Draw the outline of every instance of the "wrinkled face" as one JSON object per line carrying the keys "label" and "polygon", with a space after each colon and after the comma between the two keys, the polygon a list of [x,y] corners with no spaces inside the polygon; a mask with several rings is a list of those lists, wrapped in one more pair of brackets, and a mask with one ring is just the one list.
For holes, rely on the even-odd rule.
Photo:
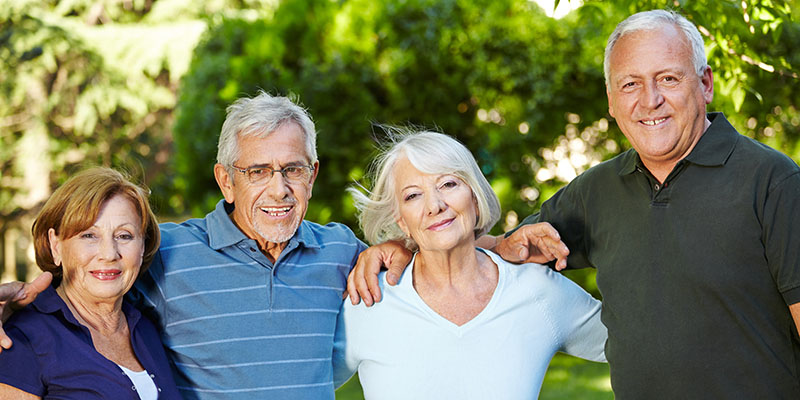
{"label": "wrinkled face", "polygon": [[[305,215],[318,169],[318,163],[315,163],[313,172],[308,179],[301,182],[291,182],[276,172],[264,183],[251,183],[246,175],[238,172],[228,177],[228,182],[220,184],[226,201],[236,204],[232,216],[235,223],[247,236],[258,241],[265,248],[264,242],[277,243],[287,242],[294,234]],[[288,122],[265,137],[247,136],[239,137],[240,156],[233,165],[239,168],[266,167],[281,169],[291,166],[310,166],[305,146],[305,135],[297,124]]]}
{"label": "wrinkled face", "polygon": [[706,106],[713,99],[713,79],[710,69],[706,69],[702,77],[698,77],[691,60],[691,48],[683,33],[673,26],[669,25],[658,29],[632,32],[619,39],[612,51],[609,61],[609,79],[607,89],[610,113],[616,120],[621,129],[648,168],[666,168],[669,172],[675,164],[689,153],[707,127]]}
{"label": "wrinkled face", "polygon": [[424,174],[417,169],[403,156],[394,167],[395,194],[399,204],[397,222],[400,228],[418,244],[421,251],[444,251],[452,249],[459,245],[474,246],[474,231],[477,219],[477,205],[470,187],[457,176],[448,174]]}
{"label": "wrinkled face", "polygon": [[97,219],[91,227],[69,238],[59,238],[51,228],[49,232],[51,251],[56,265],[61,265],[63,269],[63,279],[62,284],[67,292],[87,302],[115,301],[121,298],[132,286],[139,273],[142,262],[145,243],[140,215],[131,201],[122,195],[115,195],[103,204]]}

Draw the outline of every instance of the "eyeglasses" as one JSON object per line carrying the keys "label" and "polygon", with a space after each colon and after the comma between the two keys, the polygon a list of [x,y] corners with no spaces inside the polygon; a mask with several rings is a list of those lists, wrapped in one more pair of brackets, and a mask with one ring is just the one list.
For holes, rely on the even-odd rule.
{"label": "eyeglasses", "polygon": [[288,183],[308,183],[314,170],[314,166],[304,165],[295,165],[287,166],[281,169],[274,169],[270,167],[262,166],[256,166],[245,168],[240,168],[233,165],[229,165],[232,169],[245,175],[251,184],[265,184],[270,181],[275,172],[279,172]]}

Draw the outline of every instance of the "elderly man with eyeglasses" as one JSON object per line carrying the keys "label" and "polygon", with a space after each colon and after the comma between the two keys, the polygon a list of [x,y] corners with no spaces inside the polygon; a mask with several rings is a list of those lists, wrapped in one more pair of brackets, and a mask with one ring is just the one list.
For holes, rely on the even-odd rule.
{"label": "elderly man with eyeglasses", "polygon": [[[319,171],[314,124],[305,110],[284,97],[275,97],[263,92],[253,98],[240,98],[228,108],[218,144],[218,161],[214,168],[215,177],[224,197],[205,218],[161,224],[162,244],[149,270],[138,279],[131,291],[134,302],[157,323],[181,393],[186,399],[254,399],[334,399],[332,361],[333,337],[348,273],[365,246],[344,224],[332,223],[324,226],[304,220],[313,185]],[[27,298],[17,304],[25,303],[46,285],[46,277],[24,286],[0,285],[0,300]],[[10,345],[0,329],[3,348]],[[11,292],[20,291],[16,298]]]}
{"label": "elderly man with eyeglasses", "polygon": [[149,272],[138,280],[134,288],[139,300],[157,319],[167,351],[174,363],[177,383],[185,398],[316,398],[333,398],[331,355],[334,329],[348,272],[364,246],[346,226],[334,223],[324,226],[303,220],[318,172],[315,126],[305,110],[284,97],[274,97],[262,92],[256,97],[239,99],[228,108],[219,141],[215,177],[224,197],[205,218],[188,220],[180,224],[162,224],[162,246]]}

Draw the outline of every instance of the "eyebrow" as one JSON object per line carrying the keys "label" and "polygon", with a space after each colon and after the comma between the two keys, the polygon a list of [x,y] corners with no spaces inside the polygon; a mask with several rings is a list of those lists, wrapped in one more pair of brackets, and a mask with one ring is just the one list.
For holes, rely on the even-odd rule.
{"label": "eyebrow", "polygon": [[[256,164],[245,167],[245,169],[256,168],[273,168],[272,164],[268,163],[264,163],[260,164]],[[283,163],[283,167],[294,166],[300,166],[309,165],[301,161],[292,161],[284,164]]]}

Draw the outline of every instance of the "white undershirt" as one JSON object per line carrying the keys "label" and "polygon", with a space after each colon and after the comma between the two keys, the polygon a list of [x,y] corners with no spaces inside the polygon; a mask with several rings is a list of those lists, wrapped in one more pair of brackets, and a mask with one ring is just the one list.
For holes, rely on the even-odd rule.
{"label": "white undershirt", "polygon": [[135,389],[141,400],[156,400],[158,396],[158,390],[152,378],[146,370],[136,372],[119,365],[122,370],[130,379],[133,382]]}

